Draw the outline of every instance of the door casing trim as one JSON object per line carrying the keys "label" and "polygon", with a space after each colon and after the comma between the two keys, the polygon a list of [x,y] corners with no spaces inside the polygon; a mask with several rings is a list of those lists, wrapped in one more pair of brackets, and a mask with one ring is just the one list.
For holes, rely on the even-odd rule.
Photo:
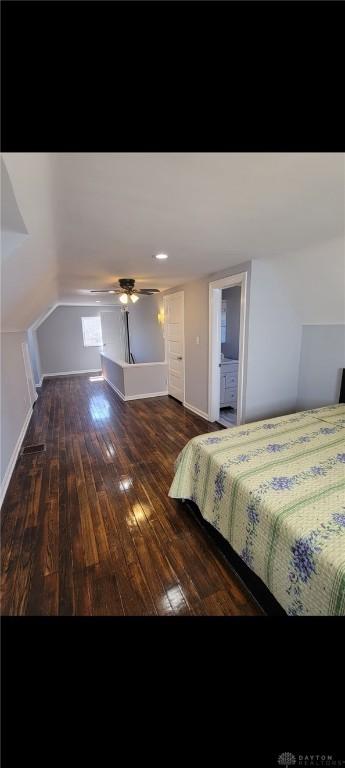
{"label": "door casing trim", "polygon": [[247,281],[247,272],[242,272],[209,283],[209,360],[208,383],[208,417],[210,422],[218,421],[220,408],[220,370],[219,365],[221,345],[220,329],[221,321],[221,304],[222,290],[235,286],[241,286],[240,331],[239,348],[238,384],[237,407],[237,425],[242,424],[244,417],[244,387],[246,368],[247,326],[247,304],[248,300]]}

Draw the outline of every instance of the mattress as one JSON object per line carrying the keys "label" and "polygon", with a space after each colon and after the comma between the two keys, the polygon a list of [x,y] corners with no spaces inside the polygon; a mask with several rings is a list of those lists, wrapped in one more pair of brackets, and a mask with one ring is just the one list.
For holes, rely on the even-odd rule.
{"label": "mattress", "polygon": [[204,518],[218,530],[245,562],[261,579],[288,614],[292,616],[345,615],[345,405],[340,404],[314,409],[198,436],[188,442],[177,458],[175,475],[168,495],[177,499],[190,499],[195,502]]}

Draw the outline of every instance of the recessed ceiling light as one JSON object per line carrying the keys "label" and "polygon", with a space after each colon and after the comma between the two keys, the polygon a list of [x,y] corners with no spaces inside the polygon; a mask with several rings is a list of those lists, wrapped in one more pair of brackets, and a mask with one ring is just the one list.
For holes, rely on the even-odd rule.
{"label": "recessed ceiling light", "polygon": [[96,303],[100,303],[100,300],[96,300]]}
{"label": "recessed ceiling light", "polygon": [[168,255],[164,253],[158,253],[153,256],[153,258],[160,260],[164,260],[168,258]]}

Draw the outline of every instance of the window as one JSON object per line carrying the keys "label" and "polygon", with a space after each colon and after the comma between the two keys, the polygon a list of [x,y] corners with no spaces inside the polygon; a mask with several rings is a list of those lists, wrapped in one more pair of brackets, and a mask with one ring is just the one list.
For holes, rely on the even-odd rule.
{"label": "window", "polygon": [[85,347],[94,346],[101,346],[103,343],[102,338],[102,334],[101,321],[100,316],[92,316],[88,317],[81,317],[82,322],[83,340]]}
{"label": "window", "polygon": [[226,300],[222,300],[221,315],[221,343],[225,343],[226,341],[226,316],[227,304]]}

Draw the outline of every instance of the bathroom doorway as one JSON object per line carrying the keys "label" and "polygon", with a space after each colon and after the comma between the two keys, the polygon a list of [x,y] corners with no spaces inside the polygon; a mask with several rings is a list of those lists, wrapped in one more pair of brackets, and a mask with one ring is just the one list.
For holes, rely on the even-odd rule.
{"label": "bathroom doorway", "polygon": [[209,283],[210,310],[209,315],[210,320],[209,337],[209,420],[218,422],[227,428],[243,423],[244,377],[244,371],[246,336],[247,278],[247,272]]}
{"label": "bathroom doorway", "polygon": [[221,340],[220,395],[220,408],[219,419],[221,423],[229,427],[237,424],[238,369],[239,359],[240,324],[241,308],[241,285],[236,285],[222,290],[221,301]]}

